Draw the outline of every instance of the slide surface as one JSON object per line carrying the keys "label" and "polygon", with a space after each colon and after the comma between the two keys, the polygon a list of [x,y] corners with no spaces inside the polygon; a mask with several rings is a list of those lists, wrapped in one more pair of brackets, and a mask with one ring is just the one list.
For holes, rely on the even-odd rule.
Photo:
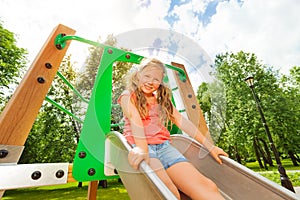
{"label": "slide surface", "polygon": [[[215,182],[218,186],[225,199],[248,200],[258,199],[261,200],[275,200],[279,199],[292,200],[296,200],[297,196],[292,192],[281,186],[269,180],[255,172],[226,157],[222,157],[223,164],[219,165],[202,146],[188,137],[183,135],[172,135],[172,144],[190,160],[200,172]],[[142,163],[139,171],[133,170],[128,163],[127,158],[128,152],[131,148],[122,135],[117,132],[112,132],[107,135],[109,153],[107,166],[114,168],[117,170],[126,188],[131,199],[176,199],[172,193],[168,189],[145,162]],[[190,199],[183,194],[181,199]]]}

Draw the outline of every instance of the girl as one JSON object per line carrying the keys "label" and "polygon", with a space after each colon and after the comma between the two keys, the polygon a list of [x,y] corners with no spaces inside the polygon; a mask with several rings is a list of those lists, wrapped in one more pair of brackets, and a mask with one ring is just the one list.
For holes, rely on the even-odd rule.
{"label": "girl", "polygon": [[205,146],[217,162],[221,164],[222,162],[218,155],[223,155],[228,156],[223,150],[215,146],[207,140],[201,132],[197,129],[193,123],[181,115],[171,102],[171,90],[164,84],[163,79],[165,72],[165,68],[163,63],[156,59],[144,59],[135,71],[129,77],[126,89],[118,99],[125,116],[124,135],[129,143],[134,146],[133,150],[129,152],[128,161],[133,168],[137,170],[141,161],[145,160],[155,172],[158,176],[174,194],[180,200],[180,195],[178,189],[193,199],[208,199],[212,200],[223,199],[216,185],[209,179],[203,175],[175,148],[170,145],[170,134],[166,125],[170,122],[175,124],[183,131]]}

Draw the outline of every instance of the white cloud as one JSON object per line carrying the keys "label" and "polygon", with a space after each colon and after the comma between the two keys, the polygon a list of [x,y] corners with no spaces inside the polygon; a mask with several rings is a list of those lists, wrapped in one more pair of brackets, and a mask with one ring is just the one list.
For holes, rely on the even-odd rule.
{"label": "white cloud", "polygon": [[185,4],[181,6],[175,6],[173,11],[172,14],[176,14],[179,18],[179,20],[174,24],[173,28],[178,32],[188,35],[193,36],[198,30],[200,26],[201,28],[201,23],[194,14],[193,5],[191,4]]}
{"label": "white cloud", "polygon": [[[125,32],[140,28],[164,28],[168,29],[169,25],[163,18],[169,7],[169,1],[151,1],[149,7],[142,8],[141,1],[137,0],[111,0],[107,2],[96,0],[78,1],[80,0],[66,0],[62,1],[58,0],[47,1],[33,0],[0,0],[0,17],[3,22],[4,27],[18,35],[17,40],[20,47],[26,48],[29,52],[29,58],[32,62],[51,32],[58,24],[63,24],[75,30],[77,35],[84,38],[96,41],[100,35],[102,40],[105,40],[107,35],[112,34],[116,35]],[[83,62],[88,54],[87,45],[76,42],[72,42],[68,52],[72,53],[74,57],[78,58],[80,64]]]}
{"label": "white cloud", "polygon": [[[300,0],[275,0],[271,1],[253,0],[244,0],[242,5],[236,0],[219,2],[216,8],[216,13],[211,17],[210,22],[204,27],[195,12],[204,12],[210,0],[193,1],[180,5],[176,5],[170,14],[177,15],[178,19],[173,25],[168,23],[166,19],[170,6],[171,1],[161,0],[112,0],[108,1],[90,0],[85,1],[73,0],[54,0],[50,1],[32,0],[0,0],[0,17],[3,22],[4,27],[17,34],[19,46],[28,49],[31,60],[35,57],[54,27],[61,23],[77,30],[76,35],[96,41],[100,35],[104,40],[108,34],[118,34],[140,28],[160,28],[173,30],[189,37],[200,44],[208,53],[213,60],[216,54],[228,51],[236,52],[241,50],[255,53],[262,62],[274,66],[289,68],[299,64],[300,58],[300,20],[298,20],[298,12],[300,8]],[[82,46],[80,51],[76,51],[78,56],[87,54],[87,49]],[[80,45],[71,43],[72,48]]]}
{"label": "white cloud", "polygon": [[215,55],[222,52],[231,51],[236,52],[242,50],[248,52],[255,53],[262,62],[272,66],[281,68],[282,72],[286,72],[291,66],[299,65],[300,57],[300,47],[299,49],[300,38],[299,34],[300,28],[300,22],[297,18],[298,12],[300,8],[300,2],[296,0],[277,0],[273,1],[247,0],[241,7],[236,1],[224,2],[219,4],[217,8],[217,13],[212,17],[212,21],[206,28],[202,30],[204,33],[201,38],[201,42],[210,53],[210,55]]}

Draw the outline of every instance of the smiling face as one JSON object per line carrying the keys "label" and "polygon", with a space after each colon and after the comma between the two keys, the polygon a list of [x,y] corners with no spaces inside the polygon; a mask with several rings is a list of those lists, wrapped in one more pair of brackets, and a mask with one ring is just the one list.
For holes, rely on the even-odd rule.
{"label": "smiling face", "polygon": [[151,95],[158,89],[162,82],[163,78],[163,70],[157,66],[153,65],[148,65],[150,66],[146,66],[140,73],[139,71],[139,85],[141,89],[145,95]]}

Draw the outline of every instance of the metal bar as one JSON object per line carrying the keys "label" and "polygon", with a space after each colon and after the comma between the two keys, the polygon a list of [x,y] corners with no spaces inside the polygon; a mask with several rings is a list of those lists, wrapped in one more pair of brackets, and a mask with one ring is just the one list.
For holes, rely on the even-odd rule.
{"label": "metal bar", "polygon": [[185,71],[182,69],[178,67],[176,67],[172,65],[165,64],[166,67],[178,72],[179,77],[181,81],[185,82],[187,78],[186,75]]}
{"label": "metal bar", "polygon": [[85,99],[79,92],[79,91],[75,89],[71,83],[58,71],[57,73],[58,77],[60,77],[63,81],[64,83],[68,85],[69,89],[70,87],[71,89],[75,94],[76,92],[76,95],[80,97],[80,100],[81,98],[84,102],[89,103],[89,100]]}
{"label": "metal bar", "polygon": [[71,112],[56,102],[47,96],[46,96],[45,100],[53,105],[59,109],[75,119],[76,120],[81,123],[83,123],[83,120],[82,120]]}
{"label": "metal bar", "polygon": [[66,35],[60,34],[56,36],[55,44],[56,46],[61,48],[62,49],[64,48],[67,41],[70,40],[74,40],[89,44],[95,46],[103,48],[107,47],[111,47],[107,45],[106,45],[96,42],[82,38],[77,36],[71,35]]}
{"label": "metal bar", "polygon": [[[71,35],[65,35],[61,34],[56,37],[55,44],[58,48],[64,48],[66,41],[71,40],[76,40],[85,43],[95,46],[103,48],[111,47],[112,48],[116,48],[114,47],[113,47],[89,40],[77,36]],[[182,81],[186,81],[186,76],[185,71],[178,67],[167,64],[165,64],[166,67],[173,70],[177,71],[179,74],[180,80]]]}
{"label": "metal bar", "polygon": [[24,147],[25,146],[8,145],[4,145],[0,144],[0,165],[6,163],[17,163],[23,151]]}

